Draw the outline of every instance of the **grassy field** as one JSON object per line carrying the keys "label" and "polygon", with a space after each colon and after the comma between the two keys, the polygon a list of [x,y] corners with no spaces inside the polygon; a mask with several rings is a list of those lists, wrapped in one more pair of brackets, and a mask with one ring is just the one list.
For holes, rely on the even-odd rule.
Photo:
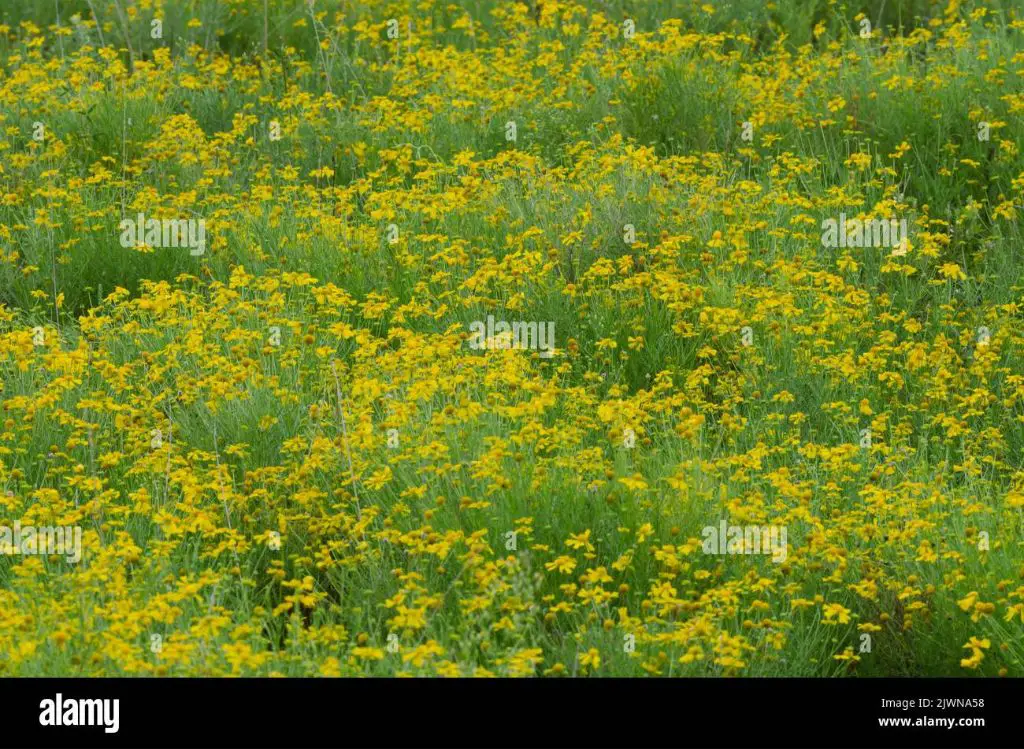
{"label": "grassy field", "polygon": [[[1024,335],[1021,273],[1024,197],[1024,10],[1009,0],[659,0],[420,0],[59,0],[0,7],[0,526],[81,529],[81,557],[11,544],[0,558],[0,676],[126,675],[734,676],[1024,675]],[[167,223],[192,229],[174,242]]]}

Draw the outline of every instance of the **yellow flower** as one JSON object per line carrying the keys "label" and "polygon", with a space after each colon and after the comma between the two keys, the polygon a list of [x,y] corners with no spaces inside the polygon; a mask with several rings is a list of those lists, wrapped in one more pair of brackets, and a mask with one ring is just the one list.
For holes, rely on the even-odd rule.
{"label": "yellow flower", "polygon": [[381,660],[385,657],[385,653],[383,649],[372,647],[357,647],[352,650],[352,656],[366,660]]}
{"label": "yellow flower", "polygon": [[968,642],[962,647],[965,649],[970,649],[972,652],[970,656],[961,660],[960,665],[965,668],[973,669],[977,669],[985,656],[983,650],[989,649],[991,643],[989,639],[979,639],[972,636]]}
{"label": "yellow flower", "polygon": [[328,657],[323,663],[320,668],[320,674],[325,677],[337,677],[341,675],[340,663],[338,659],[334,657]]}
{"label": "yellow flower", "polygon": [[831,625],[848,623],[850,620],[850,610],[838,603],[823,604],[824,621],[822,623]]}
{"label": "yellow flower", "polygon": [[601,658],[599,652],[596,648],[590,648],[588,651],[580,656],[580,664],[585,669],[595,670],[599,668],[601,663]]}
{"label": "yellow flower", "polygon": [[957,602],[962,611],[969,611],[974,605],[978,597],[977,591],[971,591],[967,596]]}
{"label": "yellow flower", "polygon": [[946,278],[952,280],[965,280],[967,277],[958,264],[954,263],[945,263],[939,268],[939,273]]}
{"label": "yellow flower", "polygon": [[545,568],[550,571],[557,571],[566,574],[571,574],[577,565],[576,561],[570,557],[563,555],[552,561],[545,564]]}
{"label": "yellow flower", "polygon": [[589,529],[581,533],[575,534],[571,534],[569,538],[566,542],[566,546],[577,551],[582,548],[590,552],[594,551],[594,547],[590,542],[591,531]]}

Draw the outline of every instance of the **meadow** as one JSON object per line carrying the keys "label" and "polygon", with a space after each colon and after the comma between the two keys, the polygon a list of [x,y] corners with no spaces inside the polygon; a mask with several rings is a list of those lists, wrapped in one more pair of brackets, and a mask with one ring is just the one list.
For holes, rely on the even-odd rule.
{"label": "meadow", "polygon": [[[0,527],[80,528],[81,558],[6,543],[0,558],[0,676],[1024,676],[1024,349],[1021,212],[1024,208],[1024,10],[1011,0],[528,0],[17,0],[0,5]],[[766,554],[731,544],[730,527],[762,529]]]}

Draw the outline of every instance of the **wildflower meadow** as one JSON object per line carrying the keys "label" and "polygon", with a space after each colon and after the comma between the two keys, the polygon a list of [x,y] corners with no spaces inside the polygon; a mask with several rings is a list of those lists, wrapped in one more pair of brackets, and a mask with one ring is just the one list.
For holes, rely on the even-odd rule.
{"label": "wildflower meadow", "polygon": [[1024,6],[1010,0],[6,0],[0,3],[0,676],[446,676],[477,677],[1024,676],[1024,156]]}

